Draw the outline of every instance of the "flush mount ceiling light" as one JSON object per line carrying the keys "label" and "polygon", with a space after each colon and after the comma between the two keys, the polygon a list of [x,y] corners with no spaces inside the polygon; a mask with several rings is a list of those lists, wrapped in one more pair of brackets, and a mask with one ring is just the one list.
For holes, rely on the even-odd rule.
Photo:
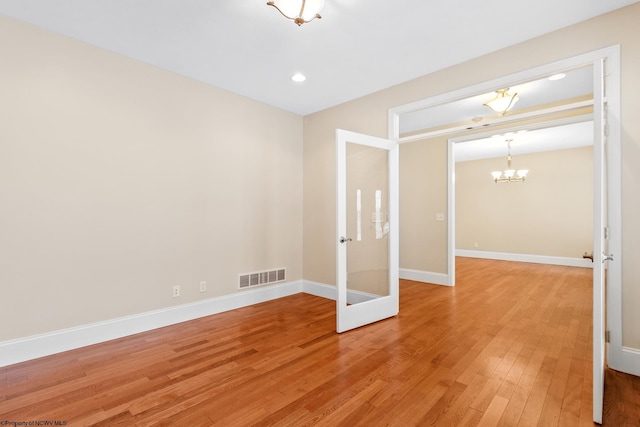
{"label": "flush mount ceiling light", "polygon": [[489,101],[483,105],[489,108],[495,112],[504,115],[507,111],[511,109],[519,99],[516,92],[512,94],[508,92],[510,88],[503,89],[497,90],[495,98]]}
{"label": "flush mount ceiling light", "polygon": [[296,73],[291,76],[291,79],[293,82],[300,83],[304,82],[306,80],[306,76],[301,73]]}
{"label": "flush mount ceiling light", "polygon": [[299,26],[309,22],[316,18],[321,19],[319,12],[321,11],[324,5],[324,0],[274,0],[267,2],[267,5],[275,7],[285,18],[292,20]]}
{"label": "flush mount ceiling light", "polygon": [[555,74],[549,77],[548,76],[548,80],[553,81],[559,80],[564,78],[567,75],[564,73],[557,73],[559,74]]}
{"label": "flush mount ceiling light", "polygon": [[529,171],[525,169],[515,171],[511,166],[512,157],[510,151],[510,145],[513,140],[511,139],[506,140],[507,144],[508,151],[507,162],[507,169],[503,171],[495,171],[491,172],[491,174],[495,183],[502,183],[521,182],[525,181],[527,175]]}

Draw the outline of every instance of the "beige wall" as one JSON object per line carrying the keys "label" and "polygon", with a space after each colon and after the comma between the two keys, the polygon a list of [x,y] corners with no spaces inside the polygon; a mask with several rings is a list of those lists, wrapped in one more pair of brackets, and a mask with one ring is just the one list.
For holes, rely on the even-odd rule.
{"label": "beige wall", "polygon": [[[447,231],[447,138],[441,137],[401,144],[400,150],[400,250],[401,268],[435,273],[448,274]],[[436,216],[439,212],[443,214],[445,221],[436,221]]]}
{"label": "beige wall", "polygon": [[[486,132],[484,128],[459,132],[454,135],[445,135],[401,144],[400,149],[400,254],[401,268],[426,272],[448,274],[447,205],[447,157],[448,139],[452,136],[460,137]],[[514,126],[523,126],[539,123],[541,119],[537,118],[493,127],[494,131],[506,130]],[[577,113],[573,112],[552,115],[544,118],[545,120],[560,119]],[[444,221],[435,220],[437,214],[443,214]],[[589,213],[593,208],[589,207]]]}
{"label": "beige wall", "polygon": [[[302,118],[298,116],[0,16],[0,203],[0,283],[2,290],[0,317],[0,341],[16,338],[237,292],[237,274],[264,269],[287,267],[287,280],[302,279]],[[171,286],[182,285],[183,297],[171,299]],[[208,293],[198,293],[201,280],[208,281]]]}
{"label": "beige wall", "polygon": [[528,179],[523,183],[497,184],[492,181],[490,171],[504,169],[506,165],[505,157],[456,163],[456,249],[461,249],[580,258],[584,252],[592,253],[593,249],[593,147],[583,147],[572,149],[514,156],[513,167],[531,170]]}
{"label": "beige wall", "polygon": [[[640,350],[640,269],[634,266],[633,260],[640,256],[640,245],[637,238],[640,233],[640,200],[637,196],[640,181],[640,124],[640,64],[640,42],[636,23],[640,21],[640,3],[602,16],[475,59],[324,111],[305,117],[304,136],[304,279],[331,284],[335,284],[335,150],[334,134],[336,127],[383,137],[387,137],[387,116],[389,108],[437,95],[562,59],[616,44],[621,44],[622,103],[621,110],[623,163],[622,168],[623,218],[623,254],[618,260],[622,263],[623,295],[623,344]],[[401,253],[401,267],[407,268],[405,264]]]}

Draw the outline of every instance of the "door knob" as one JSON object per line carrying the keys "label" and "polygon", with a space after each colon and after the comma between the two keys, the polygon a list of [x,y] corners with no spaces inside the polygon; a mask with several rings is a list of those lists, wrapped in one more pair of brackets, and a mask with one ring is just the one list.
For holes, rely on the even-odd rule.
{"label": "door knob", "polygon": [[340,243],[345,243],[349,241],[353,241],[352,240],[351,238],[346,238],[341,236],[339,240]]}

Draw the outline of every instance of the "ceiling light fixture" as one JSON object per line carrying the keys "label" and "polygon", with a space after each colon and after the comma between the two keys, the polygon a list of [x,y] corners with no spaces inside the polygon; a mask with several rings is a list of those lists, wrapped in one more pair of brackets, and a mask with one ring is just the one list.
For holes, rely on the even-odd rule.
{"label": "ceiling light fixture", "polygon": [[321,19],[320,12],[324,5],[324,0],[275,0],[267,2],[267,5],[275,7],[285,18],[292,20],[299,26],[309,22],[316,18]]}
{"label": "ceiling light fixture", "polygon": [[511,109],[519,99],[517,93],[512,94],[508,92],[509,88],[497,90],[495,98],[487,102],[483,105],[489,108],[495,112],[504,115],[507,111]]}
{"label": "ceiling light fixture", "polygon": [[502,183],[521,182],[525,181],[527,175],[529,171],[525,169],[515,171],[511,166],[512,157],[510,151],[510,145],[513,140],[511,139],[506,140],[508,149],[507,164],[507,169],[503,171],[495,171],[491,172],[491,174],[495,183]]}
{"label": "ceiling light fixture", "polygon": [[548,80],[553,81],[562,79],[567,76],[566,75],[565,73],[557,73],[559,74],[555,74],[549,77],[548,76]]}
{"label": "ceiling light fixture", "polygon": [[306,80],[306,76],[301,73],[297,73],[293,75],[292,74],[291,79],[292,81],[297,83],[301,83],[305,81]]}

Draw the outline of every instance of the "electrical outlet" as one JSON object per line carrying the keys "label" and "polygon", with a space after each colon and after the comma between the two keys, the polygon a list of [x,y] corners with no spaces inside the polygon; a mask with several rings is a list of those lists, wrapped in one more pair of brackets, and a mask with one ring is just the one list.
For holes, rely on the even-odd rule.
{"label": "electrical outlet", "polygon": [[207,282],[205,281],[201,281],[200,284],[199,291],[202,293],[207,291]]}
{"label": "electrical outlet", "polygon": [[172,291],[172,296],[173,298],[180,297],[181,293],[181,288],[178,284],[178,286],[173,286]]}

